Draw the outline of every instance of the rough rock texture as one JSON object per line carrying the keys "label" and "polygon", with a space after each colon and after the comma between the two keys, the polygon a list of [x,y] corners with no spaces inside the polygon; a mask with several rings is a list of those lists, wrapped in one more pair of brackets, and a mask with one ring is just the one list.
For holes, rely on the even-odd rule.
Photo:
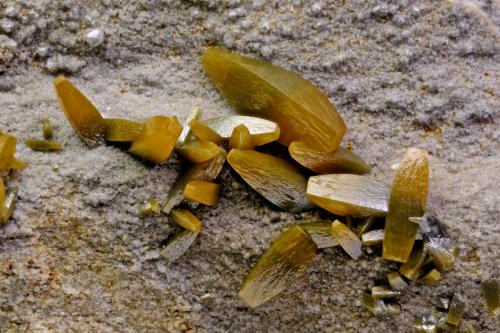
{"label": "rough rock texture", "polygon": [[[20,143],[17,154],[31,166],[13,174],[7,185],[19,187],[19,203],[12,220],[0,230],[0,332],[409,332],[414,320],[431,309],[438,295],[460,292],[468,304],[465,319],[479,326],[482,332],[497,332],[499,325],[485,314],[479,282],[486,278],[499,275],[499,199],[497,178],[500,173],[499,140],[499,43],[500,3],[496,0],[354,1],[120,0],[5,0],[0,2],[0,129],[22,138],[41,135],[40,119],[51,117],[55,128],[55,138],[65,145],[60,153],[35,153]],[[107,116],[143,119],[154,114],[178,115],[182,121],[193,106],[200,105],[205,118],[233,112],[202,72],[199,60],[201,52],[211,44],[266,59],[300,73],[321,88],[337,106],[349,129],[344,141],[373,166],[373,175],[390,182],[395,166],[409,145],[428,149],[431,155],[431,207],[460,242],[460,257],[455,271],[445,274],[438,286],[414,286],[401,298],[402,314],[389,319],[376,319],[360,306],[363,292],[396,266],[368,252],[355,262],[338,248],[323,250],[304,278],[276,299],[251,311],[236,296],[244,275],[283,226],[326,213],[289,214],[272,207],[227,169],[220,178],[224,193],[217,208],[200,207],[196,212],[205,223],[200,236],[182,260],[168,267],[159,256],[159,248],[174,227],[163,215],[142,219],[137,217],[138,206],[150,196],[163,198],[183,166],[175,156],[162,165],[150,168],[112,145],[89,150],[70,127],[58,106],[51,82],[55,73],[73,74],[71,78]]]}

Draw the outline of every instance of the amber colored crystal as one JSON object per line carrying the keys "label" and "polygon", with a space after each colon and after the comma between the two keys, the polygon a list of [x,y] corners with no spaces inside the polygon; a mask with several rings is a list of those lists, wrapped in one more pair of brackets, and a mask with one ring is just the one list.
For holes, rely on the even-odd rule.
{"label": "amber colored crystal", "polygon": [[198,180],[192,180],[187,183],[183,193],[185,199],[195,201],[205,205],[213,206],[217,204],[219,200],[220,196],[220,184],[216,184],[211,182]]}
{"label": "amber colored crystal", "polygon": [[195,136],[201,140],[205,141],[209,141],[214,143],[217,144],[222,140],[222,137],[215,131],[208,126],[205,122],[195,119],[193,119],[189,124],[191,131]]}
{"label": "amber colored crystal", "polygon": [[10,171],[11,167],[15,160],[15,155],[17,139],[13,136],[6,133],[0,132],[0,176],[6,174]]}
{"label": "amber colored crystal", "polygon": [[350,230],[346,225],[336,219],[331,226],[331,232],[334,237],[340,245],[347,253],[350,256],[354,259],[357,259],[362,253],[361,246],[362,248],[362,243],[355,233]]}
{"label": "amber colored crystal", "polygon": [[191,212],[185,209],[173,209],[170,213],[171,218],[176,224],[189,231],[194,232],[200,232],[202,225],[201,221]]}
{"label": "amber colored crystal", "polygon": [[143,129],[144,125],[140,122],[126,119],[114,118],[105,118],[104,120],[106,128],[105,133],[105,140],[111,142],[131,142],[137,139],[141,133]]}
{"label": "amber colored crystal", "polygon": [[184,158],[189,161],[197,163],[203,162],[208,160],[214,157],[220,152],[220,148],[214,143],[210,141],[203,141],[199,139],[191,139],[181,146],[177,148],[177,152]]}
{"label": "amber colored crystal", "polygon": [[235,127],[232,134],[229,143],[230,150],[231,149],[250,150],[254,148],[251,135],[248,129],[245,125],[242,124]]}

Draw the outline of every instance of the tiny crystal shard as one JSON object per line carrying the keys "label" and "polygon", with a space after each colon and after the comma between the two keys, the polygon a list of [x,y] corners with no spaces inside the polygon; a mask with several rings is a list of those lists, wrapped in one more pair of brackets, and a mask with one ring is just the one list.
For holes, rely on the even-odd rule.
{"label": "tiny crystal shard", "polygon": [[315,203],[319,206],[337,215],[344,216],[363,217],[373,215],[384,215],[387,210],[387,201],[389,189],[386,184],[368,176],[363,176],[347,174],[330,174],[310,177],[307,186],[307,196],[309,200]]}
{"label": "tiny crystal shard", "polygon": [[151,197],[140,207],[139,214],[142,217],[144,217],[157,212],[160,209],[159,204],[155,197]]}
{"label": "tiny crystal shard", "polygon": [[435,284],[440,280],[441,274],[436,268],[433,269],[423,276],[422,281],[424,284],[433,285]]}
{"label": "tiny crystal shard", "polygon": [[289,147],[289,152],[292,158],[305,167],[319,174],[341,173],[364,174],[370,172],[370,167],[362,159],[352,152],[341,147],[334,151],[329,153],[325,153],[314,149],[301,142],[292,142]]}
{"label": "tiny crystal shard", "polygon": [[14,160],[11,165],[10,168],[16,170],[20,170],[24,169],[28,167],[28,165],[27,163],[23,161],[18,159],[14,159]]}
{"label": "tiny crystal shard", "polygon": [[222,140],[222,138],[217,132],[212,129],[204,122],[200,121],[196,119],[193,119],[189,124],[191,131],[195,136],[201,140],[205,141],[209,141],[214,143],[217,144]]}
{"label": "tiny crystal shard", "polygon": [[230,103],[241,113],[257,115],[277,122],[282,130],[279,142],[287,146],[294,141],[301,141],[324,152],[330,152],[337,149],[346,131],[346,127],[342,119],[326,96],[308,81],[300,76],[285,69],[263,61],[243,56],[217,48],[208,48],[202,58],[202,64],[208,75]]}
{"label": "tiny crystal shard", "polygon": [[55,88],[57,93],[61,108],[65,114],[68,120],[74,129],[88,146],[93,147],[100,145],[104,141],[105,127],[104,119],[95,107],[72,83],[63,76],[59,76],[54,81]]}
{"label": "tiny crystal shard", "polygon": [[400,269],[400,273],[410,280],[414,280],[418,278],[424,265],[428,263],[429,259],[426,251],[420,241],[415,245],[408,260],[403,264],[401,265]]}
{"label": "tiny crystal shard", "polygon": [[363,299],[363,306],[374,315],[378,317],[379,316],[387,316],[399,314],[400,308],[398,305],[386,303],[383,299],[377,298],[372,297],[370,294],[366,294]]}
{"label": "tiny crystal shard", "polygon": [[205,121],[207,125],[218,133],[225,140],[229,140],[236,126],[243,125],[249,130],[252,138],[252,143],[256,146],[260,146],[274,141],[278,139],[280,135],[280,128],[276,123],[262,118],[247,116],[221,116],[223,117],[212,118]]}
{"label": "tiny crystal shard", "polygon": [[179,147],[183,145],[186,141],[190,139],[191,135],[191,129],[189,125],[192,120],[196,120],[200,118],[201,114],[201,111],[199,107],[195,107],[195,108],[191,110],[184,123],[183,124],[183,129],[180,135],[179,136],[176,146]]}
{"label": "tiny crystal shard", "polygon": [[390,285],[392,289],[396,290],[401,291],[407,288],[409,286],[408,285],[399,272],[392,272],[387,275],[387,277]]}
{"label": "tiny crystal shard", "polygon": [[385,236],[383,244],[383,257],[389,260],[401,262],[406,262],[409,257],[419,229],[419,225],[410,221],[409,218],[423,215],[426,207],[429,177],[429,170],[428,155],[427,151],[416,148],[409,148],[400,164],[394,179],[390,194],[385,226]]}
{"label": "tiny crystal shard", "polygon": [[401,292],[397,290],[393,290],[391,287],[385,286],[373,286],[371,290],[371,294],[373,298],[393,298],[397,297],[401,295]]}
{"label": "tiny crystal shard", "polygon": [[426,215],[420,226],[425,248],[431,256],[436,267],[442,272],[451,271],[453,268],[455,260],[458,254],[458,248],[455,242],[451,238],[444,225],[433,215]]}
{"label": "tiny crystal shard", "polygon": [[53,131],[51,123],[49,119],[50,118],[45,118],[43,121],[42,131],[44,139],[49,140],[51,140],[53,137]]}
{"label": "tiny crystal shard", "polygon": [[0,132],[0,176],[7,174],[10,170],[12,165],[15,160],[15,155],[17,139],[13,136],[6,133]]}
{"label": "tiny crystal shard", "polygon": [[174,262],[184,254],[195,241],[199,233],[186,230],[181,230],[170,239],[165,247],[160,251],[160,255],[170,263]]}
{"label": "tiny crystal shard", "polygon": [[382,244],[384,237],[384,230],[382,229],[376,229],[378,230],[373,230],[363,234],[361,237],[362,239],[362,244],[367,246],[378,245]]}
{"label": "tiny crystal shard", "polygon": [[54,151],[58,151],[62,149],[62,145],[60,143],[50,140],[43,140],[31,138],[28,138],[23,141],[25,145],[33,150],[38,151],[43,151],[47,152]]}
{"label": "tiny crystal shard", "polygon": [[166,160],[170,155],[182,130],[182,128],[176,117],[169,118],[162,116],[155,116],[148,119],[145,124],[138,138],[133,141],[128,153],[130,153],[152,163],[160,163]]}
{"label": "tiny crystal shard", "polygon": [[306,179],[298,168],[290,163],[274,156],[254,151],[233,149],[230,152],[227,157],[228,162],[231,166],[251,187],[268,200],[282,209],[294,212],[300,211],[312,208],[314,206],[306,199],[305,192],[307,183]]}
{"label": "tiny crystal shard", "polygon": [[448,312],[446,317],[446,321],[451,324],[456,326],[459,325],[465,311],[465,304],[460,295],[455,293],[452,298]]}
{"label": "tiny crystal shard", "polygon": [[204,141],[197,139],[191,139],[181,146],[177,148],[177,152],[185,159],[192,162],[198,163],[206,161],[216,156],[220,152],[220,148],[214,143],[210,141]]}
{"label": "tiny crystal shard", "polygon": [[499,315],[500,311],[500,284],[498,280],[494,278],[488,280],[483,282],[481,286],[482,288],[486,307],[491,316],[495,318]]}
{"label": "tiny crystal shard", "polygon": [[111,142],[131,142],[137,139],[141,133],[144,125],[140,122],[125,119],[115,118],[104,118],[105,126],[105,140]]}
{"label": "tiny crystal shard", "polygon": [[287,230],[277,237],[248,274],[244,280],[241,288],[239,292],[239,296],[245,303],[251,307],[256,307],[274,297],[294,283],[313,261],[317,251],[317,246],[307,233],[297,226],[294,226]]}
{"label": "tiny crystal shard", "polygon": [[208,161],[193,165],[192,167],[179,176],[173,185],[162,205],[162,211],[168,214],[175,207],[183,202],[184,198],[183,192],[188,182],[192,180],[197,180],[212,181],[216,179],[223,167],[226,157],[226,152],[224,149],[220,148],[218,155]]}
{"label": "tiny crystal shard", "polygon": [[320,222],[316,222],[302,223],[297,225],[304,230],[313,240],[316,244],[319,249],[337,246],[339,244],[333,236],[331,232],[331,222],[324,222],[318,221]]}
{"label": "tiny crystal shard", "polygon": [[218,203],[220,196],[220,184],[216,184],[211,182],[196,180],[190,180],[186,185],[183,195],[186,200],[192,200],[205,205],[212,206],[216,205]]}
{"label": "tiny crystal shard", "polygon": [[17,191],[18,191],[17,187],[14,187],[7,192],[4,202],[0,210],[0,223],[5,223],[9,220],[12,215],[15,208],[17,196]]}
{"label": "tiny crystal shard", "polygon": [[331,232],[334,237],[340,245],[353,259],[357,259],[362,253],[361,246],[362,248],[362,243],[355,233],[350,230],[346,225],[337,220],[335,220],[331,225]]}
{"label": "tiny crystal shard", "polygon": [[188,210],[184,209],[173,209],[170,213],[171,218],[176,224],[189,231],[194,232],[200,232],[202,225],[200,220],[192,213]]}
{"label": "tiny crystal shard", "polygon": [[252,141],[251,135],[248,129],[245,125],[242,124],[235,127],[229,141],[229,145],[230,149],[250,150],[254,148]]}

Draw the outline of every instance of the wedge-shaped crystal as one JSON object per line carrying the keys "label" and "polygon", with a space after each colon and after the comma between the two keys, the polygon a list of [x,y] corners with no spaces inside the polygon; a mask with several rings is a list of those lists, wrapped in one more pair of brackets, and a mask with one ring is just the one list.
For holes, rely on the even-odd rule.
{"label": "wedge-shaped crystal", "polygon": [[390,285],[392,289],[396,290],[401,291],[407,288],[409,286],[408,285],[399,272],[392,272],[387,275],[387,277]]}
{"label": "wedge-shaped crystal", "polygon": [[69,122],[85,143],[91,147],[95,147],[104,142],[105,126],[104,119],[95,107],[72,83],[63,76],[59,76],[54,81],[55,88],[60,104],[61,108],[65,114]]}
{"label": "wedge-shaped crystal", "polygon": [[430,259],[427,254],[427,252],[424,248],[421,242],[415,243],[415,245],[407,262],[401,265],[400,269],[400,273],[410,280],[414,280],[418,278],[425,264],[429,263]]}
{"label": "wedge-shaped crystal", "polygon": [[186,185],[183,195],[186,200],[192,200],[205,205],[213,206],[217,204],[219,200],[220,196],[220,184],[217,184],[210,182],[198,180],[190,180]]}
{"label": "wedge-shaped crystal", "polygon": [[401,262],[406,262],[409,257],[419,229],[418,224],[411,222],[408,218],[423,215],[426,207],[429,177],[429,171],[428,154],[426,150],[415,148],[409,148],[402,160],[396,173],[390,193],[388,209],[385,226],[385,236],[383,244],[383,257],[390,260]]}
{"label": "wedge-shaped crystal", "polygon": [[15,158],[10,167],[11,169],[18,170],[26,169],[28,166],[29,165],[25,162],[16,158]]}
{"label": "wedge-shaped crystal", "polygon": [[216,156],[220,152],[220,148],[214,143],[210,141],[203,141],[199,139],[191,139],[181,146],[177,148],[177,152],[185,159],[192,162],[198,163],[206,161]]}
{"label": "wedge-shaped crystal", "polygon": [[148,215],[156,213],[159,209],[160,207],[158,202],[155,197],[151,197],[143,204],[142,204],[139,211],[139,215],[142,217],[148,216]]}
{"label": "wedge-shaped crystal", "polygon": [[436,284],[440,279],[441,275],[441,274],[437,269],[433,268],[433,269],[423,276],[421,282],[425,284],[432,285]]}
{"label": "wedge-shaped crystal", "polygon": [[28,138],[23,141],[25,145],[33,150],[38,151],[43,151],[47,152],[54,151],[58,151],[62,149],[62,145],[60,143],[50,140],[44,140],[32,138]]}
{"label": "wedge-shaped crystal", "polygon": [[292,142],[289,147],[289,152],[292,158],[305,167],[319,174],[342,173],[364,174],[370,172],[370,167],[362,159],[352,152],[339,146],[334,152],[325,153],[312,148],[301,142]]}
{"label": "wedge-shaped crystal", "polygon": [[43,121],[42,126],[42,130],[43,136],[45,140],[51,140],[53,137],[53,129],[49,118],[45,118]]}
{"label": "wedge-shaped crystal", "polygon": [[282,209],[294,212],[312,208],[313,206],[307,199],[305,193],[307,183],[306,179],[298,168],[290,163],[274,156],[254,151],[233,149],[230,152],[227,157],[228,162],[231,166],[251,187],[268,200]]}
{"label": "wedge-shaped crystal", "polygon": [[15,208],[17,197],[17,192],[18,190],[16,186],[8,191],[5,197],[5,199],[2,206],[2,209],[0,209],[0,223],[5,223],[9,220],[12,215]]}
{"label": "wedge-shaped crystal", "polygon": [[395,315],[400,313],[400,309],[399,305],[387,303],[382,299],[373,297],[369,294],[366,294],[363,299],[363,306],[368,310],[374,315],[378,317]]}
{"label": "wedge-shaped crystal", "polygon": [[128,150],[131,154],[153,163],[160,163],[166,160],[170,155],[182,130],[182,128],[177,119],[177,117],[168,118],[163,116],[155,116],[150,118],[146,121],[142,130],[138,138],[132,142],[130,149]]}
{"label": "wedge-shaped crystal", "polygon": [[176,147],[179,147],[183,145],[186,141],[190,139],[191,135],[191,129],[189,125],[192,120],[196,120],[200,118],[201,116],[201,111],[199,107],[195,107],[195,108],[191,110],[184,123],[183,124],[183,128],[181,134],[180,134],[177,142]]}
{"label": "wedge-shaped crystal", "polygon": [[373,286],[371,290],[371,294],[373,298],[395,298],[400,296],[401,292],[397,290],[393,290],[391,287],[385,286]]}
{"label": "wedge-shaped crystal", "polygon": [[[301,228],[311,237],[316,244],[319,249],[337,246],[339,244],[333,236],[331,232],[331,222],[323,222],[319,221],[317,222],[313,222],[296,224]],[[285,228],[284,231],[289,229],[290,228]]]}
{"label": "wedge-shaped crystal", "polygon": [[229,145],[230,149],[250,150],[254,148],[251,135],[248,129],[245,125],[242,124],[235,127],[229,141]]}
{"label": "wedge-shaped crystal", "polygon": [[487,311],[495,318],[499,315],[500,311],[500,284],[498,279],[493,278],[483,282],[481,285]]}
{"label": "wedge-shaped crystal", "polygon": [[223,117],[212,118],[204,121],[208,126],[214,130],[224,139],[229,140],[235,127],[241,125],[245,125],[251,134],[253,145],[258,146],[263,145],[274,141],[278,139],[280,135],[280,127],[274,122],[261,118],[249,116],[221,116]]}
{"label": "wedge-shaped crystal", "polygon": [[382,244],[384,237],[384,230],[382,229],[376,229],[378,230],[374,230],[364,233],[361,237],[363,246],[364,245],[371,246],[375,245],[379,245]]}
{"label": "wedge-shaped crystal", "polygon": [[17,139],[13,136],[6,133],[0,132],[0,176],[7,174],[10,170],[12,165],[15,160],[15,155]]}
{"label": "wedge-shaped crystal", "polygon": [[433,215],[425,215],[423,221],[420,225],[420,229],[422,230],[422,235],[425,247],[432,258],[435,265],[441,272],[451,271],[453,268],[455,260],[458,254],[458,248],[455,242],[451,238],[445,226]]}
{"label": "wedge-shaped crystal", "polygon": [[301,141],[322,151],[329,152],[337,149],[346,131],[346,127],[342,119],[326,96],[308,81],[300,76],[285,69],[260,60],[250,58],[216,48],[208,48],[202,58],[202,64],[208,75],[230,103],[241,113],[258,115],[273,120],[278,123],[282,131],[279,141],[283,144],[288,146],[292,141]]}
{"label": "wedge-shaped crystal", "polygon": [[387,210],[387,201],[389,189],[386,184],[368,176],[363,176],[347,174],[330,174],[310,177],[307,186],[307,195],[308,199],[323,208],[337,215],[346,216],[361,217],[373,215],[384,215]]}
{"label": "wedge-shaped crystal", "polygon": [[188,210],[184,209],[173,209],[170,213],[171,218],[176,224],[189,231],[194,232],[200,232],[202,225],[201,221],[192,213]]}
{"label": "wedge-shaped crystal", "polygon": [[170,239],[168,241],[167,245],[160,251],[160,255],[169,263],[173,263],[183,255],[195,241],[199,233],[186,230],[181,230]]}
{"label": "wedge-shaped crystal", "polygon": [[222,140],[222,137],[214,130],[208,126],[205,122],[197,120],[198,119],[193,119],[189,124],[191,131],[195,136],[201,140],[205,141],[209,141],[214,143],[217,144]]}
{"label": "wedge-shaped crystal", "polygon": [[294,283],[312,262],[315,257],[317,250],[317,246],[307,233],[297,226],[294,226],[284,232],[276,238],[245,278],[239,293],[239,297],[248,305],[252,307],[256,307],[274,297]]}
{"label": "wedge-shaped crystal", "polygon": [[106,118],[104,120],[106,129],[105,132],[105,140],[111,142],[131,142],[137,139],[141,133],[143,129],[144,125],[140,122],[132,120],[116,118]]}
{"label": "wedge-shaped crystal", "polygon": [[465,311],[465,304],[462,298],[459,294],[455,293],[452,298],[446,318],[446,321],[451,324],[456,326],[459,325]]}
{"label": "wedge-shaped crystal", "polygon": [[357,259],[362,253],[361,247],[362,243],[355,233],[350,230],[346,225],[336,219],[331,225],[331,232],[334,237],[340,245],[353,259]]}
{"label": "wedge-shaped crystal", "polygon": [[183,202],[184,198],[183,192],[188,182],[192,180],[197,180],[212,181],[216,179],[222,169],[223,166],[226,159],[226,152],[224,149],[220,148],[218,155],[208,161],[193,165],[193,166],[179,176],[173,185],[162,205],[162,211],[168,214],[175,207]]}

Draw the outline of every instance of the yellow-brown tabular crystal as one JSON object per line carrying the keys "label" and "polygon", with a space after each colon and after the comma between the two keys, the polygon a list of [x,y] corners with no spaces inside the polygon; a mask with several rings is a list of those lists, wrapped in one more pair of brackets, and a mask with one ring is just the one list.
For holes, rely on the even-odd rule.
{"label": "yellow-brown tabular crystal", "polygon": [[491,279],[484,281],[481,285],[483,292],[483,294],[485,301],[486,308],[490,315],[495,318],[499,315],[500,311],[500,284],[497,278],[491,278]]}
{"label": "yellow-brown tabular crystal", "polygon": [[402,262],[406,262],[409,257],[418,232],[418,224],[409,221],[409,217],[418,217],[423,215],[426,207],[429,176],[429,170],[428,155],[427,151],[416,148],[409,148],[406,153],[395,176],[390,194],[386,219],[383,247],[383,257],[390,260]]}
{"label": "yellow-brown tabular crystal", "polygon": [[216,156],[220,152],[220,148],[214,143],[210,141],[203,141],[199,139],[191,139],[185,143],[181,146],[177,148],[177,152],[184,158],[189,161],[197,163],[203,162],[208,160]]}
{"label": "yellow-brown tabular crystal", "polygon": [[233,132],[230,139],[229,144],[230,149],[250,150],[254,148],[252,141],[251,135],[248,129],[245,125],[242,124],[237,126],[233,129]]}
{"label": "yellow-brown tabular crystal", "polygon": [[31,138],[28,138],[24,140],[24,144],[33,150],[38,151],[43,151],[47,152],[54,151],[58,151],[62,149],[62,145],[60,143],[50,140],[43,140]]}
{"label": "yellow-brown tabular crystal", "polygon": [[357,259],[362,253],[361,246],[362,248],[362,243],[355,233],[350,230],[346,225],[336,219],[331,226],[331,232],[334,237],[340,245],[346,252],[350,256],[354,259]]}
{"label": "yellow-brown tabular crystal", "polygon": [[145,160],[154,163],[160,163],[166,160],[170,155],[182,130],[182,128],[177,119],[177,117],[168,118],[163,116],[155,116],[150,118],[146,121],[139,137],[133,141],[131,146],[128,152]]}
{"label": "yellow-brown tabular crystal", "polygon": [[191,131],[195,136],[201,140],[205,141],[209,141],[214,143],[217,144],[222,140],[222,138],[217,132],[212,129],[204,122],[200,121],[196,119],[193,119],[189,124]]}
{"label": "yellow-brown tabular crystal", "polygon": [[176,224],[189,231],[194,232],[200,232],[202,225],[201,221],[192,213],[188,210],[184,209],[173,209],[170,213],[171,218]]}
{"label": "yellow-brown tabular crystal", "polygon": [[141,133],[144,125],[140,122],[125,119],[115,118],[106,118],[104,120],[106,129],[105,132],[105,140],[111,142],[131,142],[137,139]]}
{"label": "yellow-brown tabular crystal", "polygon": [[228,162],[235,171],[255,190],[275,205],[285,210],[296,212],[314,207],[307,199],[305,195],[306,185],[307,181],[298,168],[292,164],[279,158],[266,154],[250,150],[244,150],[232,149],[227,157]]}
{"label": "yellow-brown tabular crystal", "polygon": [[202,65],[209,76],[231,104],[241,113],[257,115],[270,119],[278,123],[281,129],[281,134],[279,142],[288,146],[292,141],[301,141],[321,151],[330,152],[337,149],[346,131],[346,127],[342,119],[326,96],[308,81],[300,76],[285,69],[263,61],[243,56],[217,48],[208,48],[202,58]]}
{"label": "yellow-brown tabular crystal", "polygon": [[49,119],[50,118],[45,118],[43,121],[42,131],[44,139],[47,140],[51,140],[53,137],[53,131],[51,123]]}
{"label": "yellow-brown tabular crystal", "polygon": [[59,99],[60,105],[68,120],[72,126],[82,139],[85,142],[92,148],[104,142],[105,126],[104,119],[95,107],[72,83],[63,76],[59,76],[54,81],[55,88]]}
{"label": "yellow-brown tabular crystal", "polygon": [[15,160],[15,155],[17,139],[13,136],[6,133],[0,132],[0,176],[6,174],[10,171],[11,167]]}
{"label": "yellow-brown tabular crystal", "polygon": [[206,205],[213,206],[217,204],[219,200],[220,196],[220,185],[210,182],[198,180],[190,180],[187,184],[184,190],[183,195],[186,200],[192,200],[200,203]]}
{"label": "yellow-brown tabular crystal", "polygon": [[348,150],[341,147],[338,147],[334,152],[325,153],[312,148],[301,142],[292,142],[289,147],[289,152],[292,158],[305,167],[319,174],[342,173],[364,174],[370,172],[370,168],[360,157]]}
{"label": "yellow-brown tabular crystal", "polygon": [[406,262],[401,265],[400,269],[400,273],[410,280],[414,280],[417,279],[421,272],[424,265],[431,261],[426,252],[421,242],[417,242],[414,247],[409,258]]}
{"label": "yellow-brown tabular crystal", "polygon": [[294,283],[297,279],[307,268],[312,262],[316,254],[317,246],[307,233],[303,231],[300,227],[295,226],[287,230],[277,237],[248,274],[244,280],[238,296],[248,305],[252,307],[256,307],[274,297]]}

